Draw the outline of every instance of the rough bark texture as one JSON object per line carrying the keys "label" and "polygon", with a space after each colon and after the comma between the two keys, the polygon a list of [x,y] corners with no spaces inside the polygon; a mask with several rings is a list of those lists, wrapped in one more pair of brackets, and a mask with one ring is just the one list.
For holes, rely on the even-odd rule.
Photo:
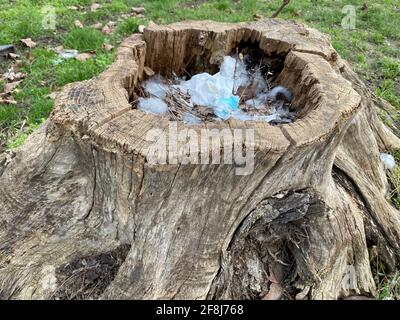
{"label": "rough bark texture", "polygon": [[[384,168],[379,159],[379,152],[400,148],[400,140],[378,118],[376,110],[388,105],[372,95],[331,46],[327,37],[302,25],[278,20],[269,20],[255,23],[223,24],[208,21],[183,22],[167,26],[150,25],[142,36],[136,34],[125,40],[118,50],[116,62],[96,79],[67,85],[59,96],[52,115],[15,154],[4,155],[0,162],[0,295],[2,299],[45,298],[161,299],[249,298],[276,297],[322,299],[334,299],[358,293],[373,294],[375,290],[368,249],[375,246],[389,271],[398,269],[400,260],[400,214],[386,199],[388,184]],[[151,128],[168,128],[168,119],[137,111],[129,103],[146,65],[167,76],[189,69],[193,72],[216,69],[223,56],[231,52],[240,43],[254,43],[266,54],[282,55],[285,64],[277,82],[293,89],[299,117],[294,123],[276,126],[263,122],[231,121],[206,124],[192,128],[255,128],[255,169],[250,176],[237,176],[233,165],[150,165],[145,157],[151,142],[144,139]],[[356,281],[351,288],[342,284],[350,266]]]}

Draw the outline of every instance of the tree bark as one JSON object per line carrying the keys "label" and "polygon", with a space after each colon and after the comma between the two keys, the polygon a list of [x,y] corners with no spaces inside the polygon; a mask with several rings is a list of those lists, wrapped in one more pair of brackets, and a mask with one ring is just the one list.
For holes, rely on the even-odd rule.
{"label": "tree bark", "polygon": [[[142,35],[134,34],[120,45],[114,64],[97,78],[67,85],[58,96],[55,108],[50,117],[15,154],[0,160],[0,297],[4,299],[180,299],[263,298],[336,299],[355,294],[372,295],[375,289],[370,263],[372,250],[377,251],[388,272],[399,269],[400,258],[400,214],[387,200],[388,182],[378,153],[400,148],[400,139],[377,117],[377,111],[388,105],[374,96],[331,46],[327,37],[317,31],[296,23],[272,19],[254,23],[225,24],[208,21],[183,22],[165,26],[151,25]],[[276,82],[292,89],[298,118],[293,123],[276,126],[263,122],[244,122],[232,120],[190,127],[196,131],[206,128],[250,128],[254,129],[255,166],[252,175],[236,175],[234,165],[150,164],[147,157],[152,142],[145,138],[147,132],[160,127],[168,137],[169,118],[143,113],[130,105],[146,65],[162,75],[183,74],[188,67],[193,72],[216,69],[223,56],[230,53],[240,43],[256,44],[264,55],[281,56],[285,64]],[[213,148],[220,154],[224,148],[218,145]],[[178,123],[178,131],[187,127],[182,123]]]}

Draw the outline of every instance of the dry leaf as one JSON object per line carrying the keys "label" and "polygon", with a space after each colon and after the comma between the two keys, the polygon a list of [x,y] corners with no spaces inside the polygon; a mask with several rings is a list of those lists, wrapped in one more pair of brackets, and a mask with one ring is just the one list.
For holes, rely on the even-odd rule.
{"label": "dry leaf", "polygon": [[91,26],[91,27],[95,29],[101,29],[103,27],[102,23],[98,22],[94,24]]}
{"label": "dry leaf", "polygon": [[76,55],[75,58],[76,59],[80,61],[84,61],[96,55],[93,53],[80,53]]}
{"label": "dry leaf", "polygon": [[102,48],[106,51],[110,51],[115,47],[109,44],[104,43],[102,46]]}
{"label": "dry leaf", "polygon": [[12,97],[10,98],[5,98],[7,99],[0,98],[0,103],[7,104],[11,104],[15,105],[17,104],[17,100],[16,102]]}
{"label": "dry leaf", "polygon": [[53,92],[49,94],[45,97],[55,100],[57,97],[58,92],[57,94],[57,92]]}
{"label": "dry leaf", "polygon": [[28,51],[27,55],[26,53],[26,58],[31,62],[35,61],[34,60],[34,57],[32,53],[30,52],[32,51]]}
{"label": "dry leaf", "polygon": [[259,20],[263,19],[263,16],[259,14],[255,13],[257,14],[254,14],[254,18],[257,20]]}
{"label": "dry leaf", "polygon": [[280,284],[276,283],[272,283],[271,282],[270,287],[268,294],[265,296],[264,296],[263,300],[279,300],[282,298],[284,291]]}
{"label": "dry leaf", "polygon": [[58,46],[52,49],[57,53],[61,53],[60,52],[64,51],[64,47],[61,45],[59,46]]}
{"label": "dry leaf", "polygon": [[8,57],[11,59],[15,60],[15,59],[19,58],[19,55],[14,53],[10,53],[12,52],[8,53]]}
{"label": "dry leaf", "polygon": [[106,25],[102,28],[101,32],[102,30],[102,33],[107,34],[111,33],[112,29],[108,26]]}
{"label": "dry leaf", "polygon": [[84,27],[81,21],[77,20],[75,20],[74,23],[75,27],[79,28],[83,28]]}
{"label": "dry leaf", "polygon": [[283,281],[284,277],[284,272],[283,265],[278,262],[274,262],[270,264],[269,269],[269,276],[268,278],[270,282],[276,283],[280,283]]}
{"label": "dry leaf", "polygon": [[78,7],[74,6],[68,6],[67,8],[71,10],[78,10]]}
{"label": "dry leaf", "polygon": [[94,12],[98,10],[100,7],[101,9],[101,5],[97,3],[93,3],[95,4],[92,4],[90,8],[92,12]]}
{"label": "dry leaf", "polygon": [[19,72],[15,72],[14,68],[12,66],[7,72],[2,75],[3,78],[11,82],[13,82],[17,80],[20,80],[26,77],[27,76],[26,73]]}
{"label": "dry leaf", "polygon": [[143,7],[133,7],[131,8],[133,13],[136,14],[136,15],[145,13],[145,8]]}
{"label": "dry leaf", "polygon": [[18,85],[22,80],[13,82],[9,83],[6,83],[4,86],[4,93],[7,94],[12,92]]}
{"label": "dry leaf", "polygon": [[146,75],[146,76],[150,77],[154,75],[156,73],[149,67],[145,66],[143,70]]}
{"label": "dry leaf", "polygon": [[145,28],[145,26],[143,25],[139,25],[138,30],[140,33],[143,33]]}
{"label": "dry leaf", "polygon": [[20,41],[27,46],[27,47],[32,48],[36,47],[37,44],[33,41],[32,40],[31,38],[27,38],[25,39],[21,39]]}
{"label": "dry leaf", "polygon": [[292,16],[300,16],[301,14],[301,10],[297,10],[299,11],[294,11],[292,14]]}
{"label": "dry leaf", "polygon": [[309,294],[311,286],[300,285],[300,284],[296,286],[300,291],[295,296],[295,300],[308,300],[307,295]]}
{"label": "dry leaf", "polygon": [[107,26],[112,27],[116,26],[116,22],[113,21],[109,21],[107,24]]}
{"label": "dry leaf", "polygon": [[22,60],[15,60],[15,62],[13,66],[13,67],[15,71],[19,71],[20,68],[24,65]]}

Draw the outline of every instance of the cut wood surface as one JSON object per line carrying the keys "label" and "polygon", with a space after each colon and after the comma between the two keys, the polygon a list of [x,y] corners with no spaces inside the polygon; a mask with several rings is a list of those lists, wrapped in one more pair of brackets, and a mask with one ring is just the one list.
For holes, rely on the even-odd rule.
{"label": "cut wood surface", "polygon": [[[187,21],[165,26],[151,25],[141,34],[134,34],[119,46],[115,63],[97,78],[67,85],[58,96],[51,116],[15,154],[0,156],[0,298],[7,299],[212,299],[259,299],[263,298],[336,299],[356,294],[371,295],[376,291],[370,264],[370,251],[376,249],[388,272],[400,269],[400,213],[387,201],[388,181],[378,154],[400,148],[400,141],[394,126],[390,129],[380,121],[376,112],[391,109],[387,103],[376,98],[332,47],[327,36],[295,22],[270,19],[253,23],[226,24],[209,21]],[[255,167],[252,175],[235,175],[235,165],[150,164],[147,157],[152,142],[146,138],[148,131],[158,128],[168,136],[169,118],[142,112],[133,108],[130,102],[144,74],[144,66],[167,77],[184,72],[189,66],[194,73],[215,69],[239,43],[256,43],[264,54],[283,56],[285,66],[276,81],[294,92],[293,106],[299,115],[295,122],[278,126],[259,121],[243,122],[235,120],[189,127],[199,134],[203,128],[254,128]],[[223,153],[223,147],[217,145],[215,151]],[[187,126],[178,122],[178,130]]]}

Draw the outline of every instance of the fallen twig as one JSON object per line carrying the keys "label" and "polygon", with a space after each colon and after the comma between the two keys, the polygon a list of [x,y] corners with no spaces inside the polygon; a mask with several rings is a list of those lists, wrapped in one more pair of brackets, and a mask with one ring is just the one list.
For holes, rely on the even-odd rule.
{"label": "fallen twig", "polygon": [[283,0],[283,2],[279,8],[272,14],[271,18],[273,18],[277,17],[284,8],[286,6],[290,3],[290,0]]}

